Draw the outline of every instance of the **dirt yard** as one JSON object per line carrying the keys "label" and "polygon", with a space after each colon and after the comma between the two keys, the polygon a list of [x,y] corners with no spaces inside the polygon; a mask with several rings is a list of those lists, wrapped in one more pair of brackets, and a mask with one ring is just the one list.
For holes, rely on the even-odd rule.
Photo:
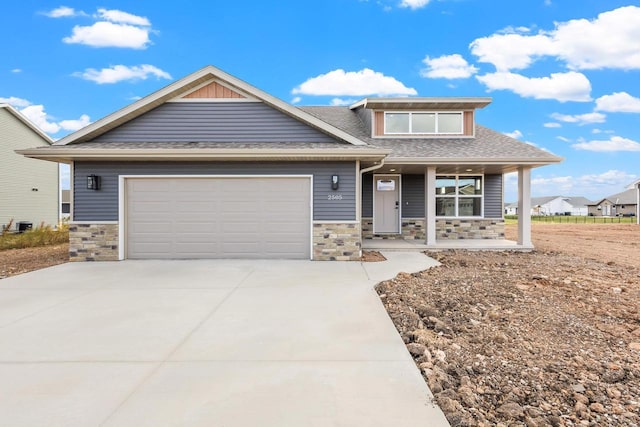
{"label": "dirt yard", "polygon": [[[378,286],[380,297],[449,421],[455,426],[639,426],[640,419],[640,227],[631,225],[580,225],[534,224],[533,239],[539,250],[532,253],[449,251],[429,254],[441,262],[443,266],[413,275],[403,274]],[[508,237],[515,236],[515,226],[509,226]]]}
{"label": "dirt yard", "polygon": [[22,249],[15,249],[0,251],[0,279],[11,276],[63,263],[68,262],[69,258],[69,248],[68,244]]}

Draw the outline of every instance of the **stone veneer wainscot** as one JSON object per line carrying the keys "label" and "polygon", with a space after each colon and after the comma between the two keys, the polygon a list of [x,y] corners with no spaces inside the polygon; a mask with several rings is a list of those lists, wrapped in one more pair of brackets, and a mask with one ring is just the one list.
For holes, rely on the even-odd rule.
{"label": "stone veneer wainscot", "polygon": [[313,260],[320,261],[356,261],[360,259],[361,255],[361,232],[359,223],[313,223]]}
{"label": "stone veneer wainscot", "polygon": [[401,233],[399,234],[373,234],[373,223],[372,218],[362,218],[362,239],[385,239],[422,240],[426,240],[425,227],[425,220],[417,218],[402,218]]}
{"label": "stone veneer wainscot", "polygon": [[119,258],[119,235],[117,223],[70,223],[69,228],[69,253],[70,261],[117,261]]}
{"label": "stone veneer wainscot", "polygon": [[503,219],[438,219],[436,222],[436,235],[438,240],[480,239],[504,239],[505,235],[505,225]]}

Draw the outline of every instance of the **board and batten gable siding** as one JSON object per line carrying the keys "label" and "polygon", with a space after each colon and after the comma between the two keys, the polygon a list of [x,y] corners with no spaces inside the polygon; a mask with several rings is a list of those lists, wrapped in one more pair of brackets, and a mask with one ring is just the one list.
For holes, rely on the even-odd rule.
{"label": "board and batten gable siding", "polygon": [[132,120],[93,139],[94,142],[269,142],[337,142],[334,138],[261,102],[168,102]]}
{"label": "board and batten gable siding", "polygon": [[484,175],[484,217],[495,219],[503,217],[503,174]]}
{"label": "board and batten gable siding", "polygon": [[49,145],[46,141],[6,109],[0,107],[0,229],[13,218],[15,224],[20,221],[31,222],[34,228],[42,223],[53,226],[57,225],[59,217],[58,168],[57,163],[28,158],[14,152],[17,150]]}
{"label": "board and batten gable siding", "polygon": [[[404,174],[401,179],[402,215],[403,218],[423,218],[425,214],[424,208],[425,202],[424,198],[425,190],[424,175],[416,174]],[[484,214],[484,218],[502,218],[502,174],[495,175],[485,175]],[[362,199],[362,216],[366,218],[373,216],[373,174],[368,174],[363,177]]]}
{"label": "board and batten gable siding", "polygon": [[[118,195],[119,175],[160,175],[164,176],[179,175],[313,175],[313,219],[331,221],[355,221],[356,165],[352,162],[199,162],[74,162],[74,221],[118,221]],[[92,173],[101,177],[101,189],[97,191],[86,189],[86,177]],[[331,175],[339,175],[339,188],[336,192],[331,189]],[[287,194],[282,193],[282,197],[286,198]],[[339,196],[330,199],[330,195]]]}

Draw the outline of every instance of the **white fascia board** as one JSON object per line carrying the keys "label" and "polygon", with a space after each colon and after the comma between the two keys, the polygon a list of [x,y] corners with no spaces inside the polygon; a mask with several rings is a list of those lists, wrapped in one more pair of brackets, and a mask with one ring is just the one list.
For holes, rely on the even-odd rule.
{"label": "white fascia board", "polygon": [[458,158],[421,158],[393,157],[391,158],[387,158],[386,163],[387,165],[392,164],[445,164],[450,165],[473,164],[503,165],[514,164],[522,165],[533,164],[539,165],[561,163],[564,159],[559,157],[539,159],[531,158],[507,158],[503,159],[487,158],[474,158],[470,159]]}
{"label": "white fascia board", "polygon": [[180,94],[184,88],[195,83],[199,84],[205,81],[209,76],[212,80],[216,78],[245,92],[284,113],[300,120],[330,135],[355,145],[367,145],[365,142],[263,91],[215,67],[210,65],[185,77],[109,115],[58,141],[54,145],[65,145],[82,140],[82,138],[103,128],[109,130],[116,126],[124,123],[163,103]]}

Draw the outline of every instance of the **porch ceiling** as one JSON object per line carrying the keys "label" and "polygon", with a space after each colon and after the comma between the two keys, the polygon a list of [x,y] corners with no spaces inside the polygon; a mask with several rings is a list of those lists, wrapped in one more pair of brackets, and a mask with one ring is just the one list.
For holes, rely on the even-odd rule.
{"label": "porch ceiling", "polygon": [[[438,175],[447,174],[496,174],[516,172],[519,165],[515,164],[458,164],[456,165],[436,165],[436,172]],[[375,170],[375,173],[394,173],[417,174],[424,174],[428,165],[414,164],[400,164],[386,163],[382,168]],[[541,166],[529,164],[525,166],[534,167]]]}

